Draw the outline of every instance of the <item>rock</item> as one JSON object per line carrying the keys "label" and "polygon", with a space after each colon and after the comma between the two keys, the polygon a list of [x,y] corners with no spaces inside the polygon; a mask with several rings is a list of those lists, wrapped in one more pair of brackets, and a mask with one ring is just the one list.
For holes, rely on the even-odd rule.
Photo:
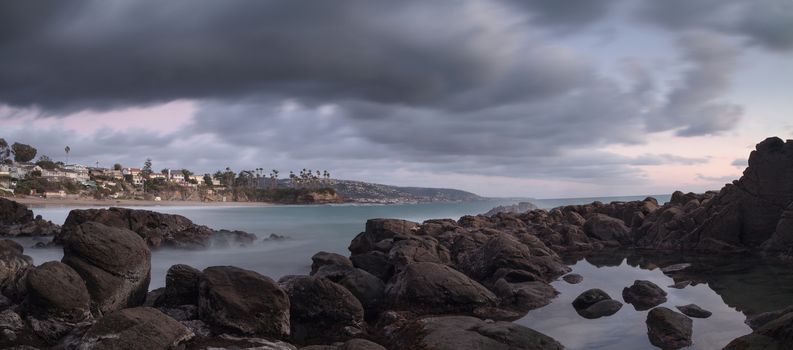
{"label": "rock", "polygon": [[523,213],[534,210],[539,209],[535,204],[528,202],[521,202],[512,205],[502,206],[498,206],[490,210],[483,215],[487,216],[493,216],[500,213]]}
{"label": "rock", "polygon": [[675,284],[667,286],[667,287],[677,289],[683,289],[692,283],[690,282],[692,281],[686,280],[685,281],[677,282]]}
{"label": "rock", "polygon": [[39,216],[34,217],[33,212],[24,205],[17,202],[0,197],[0,237],[5,236],[15,237],[20,236],[41,236],[54,235],[60,231],[60,227],[49,221],[44,220]]}
{"label": "rock", "polygon": [[[550,303],[559,293],[553,287],[546,283],[541,281],[509,282],[505,278],[501,278],[493,285],[493,291],[501,300],[499,307],[523,314],[528,311],[542,307]],[[488,316],[486,313],[481,316],[486,316],[494,319],[499,317],[493,316]],[[513,318],[509,315],[507,318]]]}
{"label": "rock", "polygon": [[314,275],[321,267],[329,265],[334,265],[348,267],[354,267],[350,259],[339,254],[321,251],[317,253],[312,256],[311,275]]}
{"label": "rock", "polygon": [[353,255],[366,253],[374,249],[377,242],[387,239],[391,239],[398,235],[409,235],[419,228],[419,224],[411,221],[395,219],[371,219],[367,221],[365,231],[354,238],[350,244],[349,249]]}
{"label": "rock", "polygon": [[24,337],[27,333],[31,333],[26,327],[24,322],[18,313],[11,309],[7,309],[0,311],[0,347],[5,349],[11,346],[20,344],[18,338]]}
{"label": "rock", "polygon": [[576,312],[581,316],[588,319],[595,319],[607,316],[611,316],[620,310],[623,304],[618,301],[612,299],[608,299],[599,301],[586,308],[582,309],[576,309]]}
{"label": "rock", "polygon": [[752,330],[756,330],[760,328],[766,324],[788,313],[793,313],[793,306],[790,306],[783,309],[767,312],[755,315],[747,318],[745,322]]}
{"label": "rock", "polygon": [[227,334],[222,334],[217,336],[190,342],[188,348],[193,349],[201,349],[216,350],[225,349],[256,350],[294,350],[298,349],[294,345],[281,341],[260,338],[248,337],[240,337]]}
{"label": "rock", "polygon": [[85,282],[91,297],[96,312],[103,314],[120,309],[141,305],[145,300],[150,280],[150,252],[144,241],[134,232],[124,229],[115,228],[92,222],[87,222],[74,228],[64,242],[64,255],[62,262],[71,267],[80,275]]}
{"label": "rock", "polygon": [[606,241],[616,241],[625,244],[631,243],[632,239],[630,229],[626,226],[624,221],[602,214],[594,214],[589,217],[584,225],[584,231],[587,236]]}
{"label": "rock", "polygon": [[350,257],[354,267],[364,270],[384,281],[388,281],[394,274],[394,267],[390,262],[387,255],[385,253],[378,251],[372,251],[367,253],[354,255]]}
{"label": "rock", "polygon": [[253,242],[257,236],[240,231],[215,231],[205,226],[197,225],[185,217],[178,215],[158,213],[152,211],[121,208],[110,208],[108,209],[75,209],[70,212],[64,224],[60,234],[55,237],[55,242],[60,242],[66,239],[76,227],[86,222],[97,222],[111,227],[127,229],[137,233],[150,246],[155,248],[162,246],[178,248],[204,248],[210,246],[215,242],[220,245],[232,242],[243,244],[248,244]]}
{"label": "rock", "polygon": [[271,279],[252,271],[229,266],[214,266],[204,270],[199,282],[199,293],[198,302],[200,319],[211,325],[234,332],[245,334],[271,336],[277,338],[284,338],[290,335],[290,306],[288,294]]}
{"label": "rock", "polygon": [[703,309],[697,305],[693,304],[687,304],[689,305],[677,306],[676,307],[678,310],[687,316],[695,318],[707,318],[711,316],[712,312]]}
{"label": "rock", "polygon": [[601,301],[608,300],[613,300],[607,293],[600,289],[589,289],[578,296],[572,303],[573,307],[577,310],[582,310],[587,308]]}
{"label": "rock", "polygon": [[583,281],[583,277],[581,275],[577,274],[567,274],[562,277],[564,281],[565,281],[570,284],[577,284],[582,282]]}
{"label": "rock", "polygon": [[633,305],[635,309],[639,311],[646,310],[666,302],[666,292],[655,284],[649,281],[641,280],[636,280],[632,286],[624,288],[622,294],[624,301]]}
{"label": "rock", "polygon": [[486,284],[491,284],[501,277],[497,272],[501,269],[503,274],[509,271],[520,271],[525,276],[522,281],[541,281],[548,282],[569,271],[568,267],[562,263],[560,259],[541,242],[534,242],[537,246],[535,252],[540,251],[540,254],[533,254],[530,247],[507,234],[496,234],[491,237],[481,246],[461,254],[456,265],[462,272],[478,281],[482,281]]}
{"label": "rock", "polygon": [[649,312],[646,320],[650,342],[654,345],[666,349],[678,349],[692,345],[691,337],[693,321],[684,315],[675,312],[665,307],[656,307]]}
{"label": "rock", "polygon": [[729,350],[762,349],[789,349],[791,344],[793,344],[793,312],[789,312],[775,319],[770,321],[750,334],[736,339],[729,343],[724,349]]}
{"label": "rock", "polygon": [[[233,246],[245,246],[254,243],[258,237],[254,234],[238,230],[222,230],[212,230],[211,236],[209,237],[209,241],[205,245],[217,248],[223,248]],[[184,248],[191,248],[191,246],[184,246]]]}
{"label": "rock", "polygon": [[415,320],[395,334],[391,348],[400,349],[447,350],[469,349],[494,350],[504,349],[547,350],[563,349],[562,345],[552,338],[531,329],[510,322],[496,321],[484,321],[475,317],[459,316],[444,316],[440,317],[431,317]]}
{"label": "rock", "polygon": [[358,299],[347,289],[324,278],[308,276],[295,276],[280,283],[288,294],[291,305],[291,319],[292,339],[301,344],[319,344],[336,341],[343,341],[363,332],[364,326],[364,310]]}
{"label": "rock", "polygon": [[28,256],[23,254],[24,250],[22,246],[12,240],[0,239],[0,295],[7,297],[13,301],[19,301],[24,297],[25,291],[27,273],[33,266],[33,260]]}
{"label": "rock", "polygon": [[24,310],[31,324],[38,335],[50,341],[54,341],[58,339],[80,323],[91,320],[90,305],[91,300],[85,283],[77,272],[67,265],[56,261],[50,261],[32,269],[27,278],[27,295],[23,305]]}
{"label": "rock", "polygon": [[392,309],[397,310],[411,311],[417,314],[432,314],[455,313],[473,314],[477,308],[493,306],[496,304],[496,296],[486,288],[462,273],[455,270],[448,266],[434,263],[415,263],[406,266],[402,272],[395,276],[393,282],[386,286],[386,298]]}
{"label": "rock", "polygon": [[174,348],[193,337],[193,333],[181,324],[155,309],[147,307],[137,307],[114,312],[102,318],[84,334],[78,348],[82,350],[93,349],[159,349]]}
{"label": "rock", "polygon": [[198,296],[199,282],[202,272],[190,266],[182,264],[178,264],[170,267],[166,274],[166,285],[162,295],[156,300],[156,305],[167,305],[171,306],[189,304],[198,305]]}
{"label": "rock", "polygon": [[672,273],[682,271],[690,267],[691,267],[692,264],[688,263],[678,263],[680,264],[675,264],[661,268],[662,273]]}
{"label": "rock", "polygon": [[320,268],[313,276],[326,278],[348,289],[361,303],[368,314],[373,314],[379,311],[385,295],[385,285],[380,279],[369,273],[361,269],[337,265],[327,265]]}

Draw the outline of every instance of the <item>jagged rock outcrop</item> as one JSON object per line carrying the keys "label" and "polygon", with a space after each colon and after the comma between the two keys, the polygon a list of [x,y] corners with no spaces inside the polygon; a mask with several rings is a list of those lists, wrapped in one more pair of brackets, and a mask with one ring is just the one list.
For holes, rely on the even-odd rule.
{"label": "jagged rock outcrop", "polygon": [[360,302],[369,316],[374,316],[380,309],[385,297],[385,285],[382,280],[371,274],[361,269],[339,265],[325,265],[318,270],[313,276],[325,278],[344,287],[352,293]]}
{"label": "jagged rock outcrop", "polygon": [[59,226],[41,218],[41,216],[34,216],[33,212],[24,205],[12,200],[0,197],[0,237],[5,236],[11,237],[26,236],[47,236],[57,234],[60,230]]}
{"label": "jagged rock outcrop", "polygon": [[72,229],[70,235],[64,239],[64,255],[62,262],[74,269],[84,280],[91,296],[93,311],[99,315],[125,308],[139,306],[144,302],[150,281],[151,254],[145,242],[135,233],[129,230],[111,227],[95,222],[86,222]]}
{"label": "jagged rock outcrop", "polygon": [[70,212],[61,230],[60,234],[55,237],[54,242],[59,243],[67,239],[78,226],[86,222],[97,222],[111,227],[122,228],[136,232],[150,247],[195,248],[205,248],[215,244],[224,246],[234,242],[244,244],[252,243],[256,239],[255,235],[240,231],[231,231],[225,230],[215,231],[205,226],[195,224],[190,220],[180,215],[166,214],[145,210],[114,208],[105,209],[75,209]]}
{"label": "jagged rock outcrop", "polygon": [[284,290],[270,278],[252,271],[230,266],[217,266],[205,269],[201,276],[199,284],[198,310],[201,320],[216,327],[240,334],[269,336],[282,339],[290,335],[290,306],[289,297]]}
{"label": "jagged rock outcrop", "polygon": [[500,213],[517,213],[515,214],[523,213],[534,210],[539,209],[536,205],[530,202],[521,202],[512,205],[498,206],[491,209],[482,215],[489,216],[493,216]]}
{"label": "jagged rock outcrop", "polygon": [[768,321],[748,335],[736,339],[729,343],[724,349],[729,350],[769,349],[788,349],[793,342],[793,310],[780,315],[772,320]]}
{"label": "jagged rock outcrop", "polygon": [[33,261],[31,257],[23,254],[24,250],[21,245],[11,240],[3,239],[0,242],[0,292],[3,296],[13,300],[19,300],[24,297],[27,274],[33,266]]}
{"label": "jagged rock outcrop", "polygon": [[77,348],[81,350],[102,349],[169,349],[176,348],[194,336],[192,332],[177,321],[169,317],[156,309],[147,307],[137,307],[120,310],[105,316],[90,328],[81,338]]}

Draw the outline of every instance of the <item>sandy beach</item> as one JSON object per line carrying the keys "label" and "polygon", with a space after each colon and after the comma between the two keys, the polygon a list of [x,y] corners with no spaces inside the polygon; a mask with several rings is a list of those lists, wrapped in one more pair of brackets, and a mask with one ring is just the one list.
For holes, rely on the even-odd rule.
{"label": "sandy beach", "polygon": [[26,197],[18,196],[20,197],[8,198],[21,203],[34,207],[39,206],[98,206],[102,207],[111,206],[207,206],[267,206],[275,204],[260,202],[211,202],[189,201],[164,201],[142,200],[117,200],[113,199],[109,200],[87,199],[62,199],[54,198]]}

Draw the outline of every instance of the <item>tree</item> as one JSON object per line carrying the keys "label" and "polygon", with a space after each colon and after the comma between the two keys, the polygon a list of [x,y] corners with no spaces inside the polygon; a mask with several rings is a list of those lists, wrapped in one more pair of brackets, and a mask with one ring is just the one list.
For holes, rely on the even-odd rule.
{"label": "tree", "polygon": [[186,169],[182,169],[181,172],[183,177],[185,181],[190,181],[190,176],[194,175],[193,174],[192,172]]}
{"label": "tree", "polygon": [[204,174],[203,180],[205,185],[209,186],[213,186],[213,184],[212,177],[209,175],[211,174]]}
{"label": "tree", "polygon": [[42,155],[36,163],[36,165],[37,165],[43,169],[50,170],[57,168],[57,166],[48,156],[44,155]]}
{"label": "tree", "polygon": [[168,168],[164,168],[159,172],[164,175],[168,175],[169,171],[169,169]]}
{"label": "tree", "polygon": [[149,158],[147,158],[141,171],[141,176],[145,179],[149,179],[150,175],[153,173],[152,170],[152,160]]}
{"label": "tree", "polygon": [[0,163],[4,163],[10,157],[11,151],[8,144],[6,140],[2,138],[0,138]]}
{"label": "tree", "polygon": [[117,171],[123,170],[122,169],[122,165],[118,163],[117,163],[113,165],[113,169]]}
{"label": "tree", "polygon": [[28,162],[34,159],[37,153],[37,149],[29,145],[18,143],[14,143],[11,148],[14,155],[14,160],[17,162]]}
{"label": "tree", "polygon": [[68,164],[69,160],[69,154],[71,150],[71,148],[67,145],[64,150],[65,150],[66,156],[66,161]]}

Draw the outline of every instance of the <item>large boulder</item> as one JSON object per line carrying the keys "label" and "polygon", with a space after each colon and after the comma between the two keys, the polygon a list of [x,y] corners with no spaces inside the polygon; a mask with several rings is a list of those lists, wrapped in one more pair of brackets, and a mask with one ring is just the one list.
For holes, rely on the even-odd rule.
{"label": "large boulder", "polygon": [[373,314],[378,311],[384,299],[385,291],[385,284],[377,277],[361,269],[337,265],[327,265],[320,268],[313,276],[326,278],[348,289],[361,303],[368,314]]}
{"label": "large boulder", "polygon": [[290,335],[290,307],[289,296],[270,278],[251,271],[229,266],[217,266],[205,269],[200,277],[198,302],[199,310],[199,317],[210,325],[236,333],[269,336],[277,338],[284,338]]}
{"label": "large boulder", "polygon": [[679,349],[691,345],[692,327],[693,323],[691,319],[684,315],[673,311],[664,307],[658,307],[651,310],[648,314],[646,322],[648,330],[649,341],[654,345],[666,349]]}
{"label": "large boulder", "polygon": [[612,299],[609,294],[604,291],[600,289],[589,289],[578,296],[574,300],[572,304],[575,309],[585,309],[601,301],[608,300]]}
{"label": "large boulder", "polygon": [[604,241],[616,241],[624,244],[628,244],[632,242],[631,230],[628,228],[623,220],[615,218],[602,214],[594,214],[589,217],[584,225],[584,231],[587,236]]}
{"label": "large boulder", "polygon": [[34,217],[33,212],[24,205],[17,202],[0,197],[0,236],[38,236],[53,235],[59,232],[60,227],[49,221],[44,220],[39,216]]}
{"label": "large boulder", "polygon": [[20,244],[11,240],[0,239],[0,294],[13,300],[18,300],[24,297],[25,289],[25,280],[28,272],[33,266],[33,261],[31,257],[23,254],[24,250]]}
{"label": "large boulder", "polygon": [[292,339],[296,342],[302,344],[319,344],[350,339],[364,331],[364,310],[359,300],[349,291],[343,287],[324,278],[309,276],[291,276],[282,280],[281,284],[288,294],[291,306],[291,321]]}
{"label": "large boulder", "polygon": [[23,305],[24,312],[35,333],[41,337],[51,342],[57,340],[79,324],[91,320],[90,305],[90,297],[84,281],[77,272],[67,265],[56,261],[49,261],[31,270],[27,278],[27,295]]}
{"label": "large boulder", "polygon": [[757,349],[776,350],[789,349],[791,344],[793,344],[793,312],[788,312],[768,322],[750,334],[736,339],[729,343],[725,348],[727,350],[742,350]]}
{"label": "large boulder", "polygon": [[476,280],[489,284],[494,283],[500,278],[510,273],[517,272],[524,276],[523,281],[541,281],[548,282],[569,271],[568,267],[562,263],[556,254],[547,249],[541,242],[535,242],[539,247],[533,251],[540,251],[540,254],[533,254],[532,249],[521,241],[507,234],[495,234],[479,247],[468,251],[461,252],[458,256],[456,265],[460,270]]}
{"label": "large boulder", "polygon": [[509,322],[487,322],[475,317],[459,316],[444,316],[442,317],[431,317],[415,320],[394,335],[392,348],[399,349],[448,350],[468,349],[475,350],[515,350],[519,349],[528,350],[548,350],[563,349],[562,345],[552,338],[531,329]]}
{"label": "large boulder", "polygon": [[381,241],[393,238],[398,235],[408,235],[413,233],[419,228],[419,224],[411,221],[396,219],[371,219],[366,222],[365,231],[354,238],[350,244],[349,249],[352,254],[362,254],[377,249],[376,244]]}
{"label": "large boulder", "polygon": [[321,251],[317,253],[312,256],[311,275],[315,274],[321,267],[331,265],[346,267],[352,267],[353,265],[350,259],[339,254]]}
{"label": "large boulder", "polygon": [[139,349],[143,350],[154,349],[171,349],[176,348],[194,336],[192,332],[180,323],[153,308],[145,307],[130,308],[114,312],[102,318],[84,334],[78,346],[80,350],[99,349]]}
{"label": "large boulder", "polygon": [[224,244],[228,244],[229,237],[242,243],[251,243],[256,236],[240,231],[215,231],[205,226],[195,224],[190,220],[183,216],[171,214],[165,214],[152,211],[122,208],[114,208],[105,209],[75,209],[70,212],[59,235],[55,237],[55,242],[60,242],[64,240],[81,224],[87,222],[97,222],[108,226],[127,229],[137,233],[150,246],[155,248],[162,246],[180,248],[204,248],[213,244],[213,238],[216,233],[220,241]]}
{"label": "large boulder", "polygon": [[494,306],[497,300],[496,296],[486,288],[464,274],[445,265],[425,262],[407,265],[393,280],[386,288],[386,298],[392,309],[397,310],[411,311],[417,314],[434,314],[453,313],[474,314],[478,308]]}
{"label": "large boulder", "polygon": [[99,315],[125,308],[139,306],[144,302],[149,287],[151,266],[149,249],[143,240],[132,231],[107,226],[93,222],[88,222],[75,227],[64,242],[64,255],[62,262],[74,269],[84,280],[91,296],[93,307]]}
{"label": "large boulder", "polygon": [[633,305],[636,310],[643,311],[666,302],[667,298],[666,297],[667,293],[657,285],[649,281],[643,280],[636,280],[633,285],[624,288],[622,292],[623,299],[628,303]]}
{"label": "large boulder", "polygon": [[331,345],[314,345],[301,348],[299,350],[386,350],[386,348],[378,344],[368,340],[364,339],[356,338],[357,339],[352,339],[345,342],[338,342]]}
{"label": "large boulder", "polygon": [[170,266],[166,273],[166,285],[162,293],[156,302],[157,305],[174,306],[189,304],[194,305],[198,305],[198,299],[199,281],[203,272],[188,265],[180,264]]}

